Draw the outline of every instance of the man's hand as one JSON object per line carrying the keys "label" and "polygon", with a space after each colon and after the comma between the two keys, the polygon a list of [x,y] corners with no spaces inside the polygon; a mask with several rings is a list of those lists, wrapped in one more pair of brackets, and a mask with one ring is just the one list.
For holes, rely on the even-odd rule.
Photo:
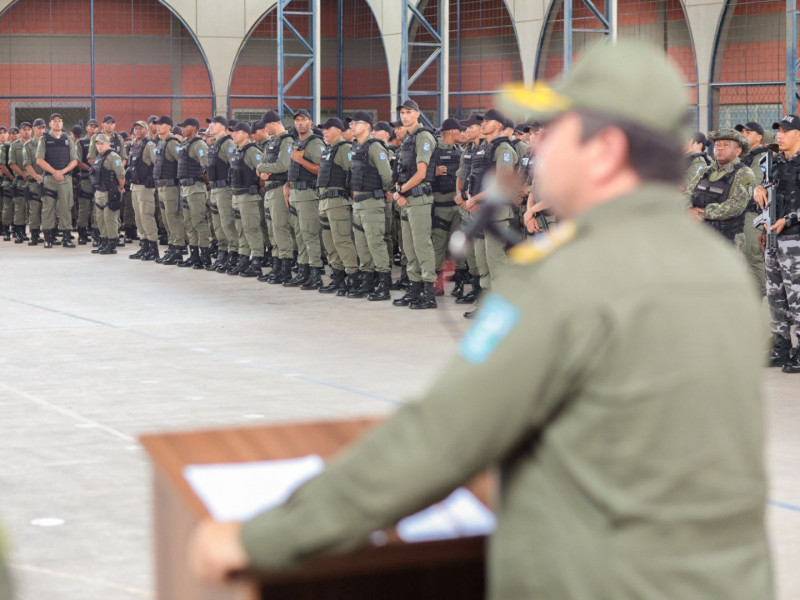
{"label": "man's hand", "polygon": [[241,523],[218,523],[211,520],[206,520],[201,523],[195,531],[189,545],[189,565],[192,572],[198,579],[210,583],[223,583],[235,574],[244,570],[248,565],[248,558],[240,540]]}
{"label": "man's hand", "polygon": [[260,178],[262,181],[266,181],[270,178],[271,174],[269,173],[262,172],[260,175]]}
{"label": "man's hand", "polygon": [[765,188],[761,186],[757,186],[754,191],[754,199],[757,204],[763,210],[766,205],[768,201],[768,196]]}
{"label": "man's hand", "polygon": [[393,193],[389,190],[388,189],[385,193],[385,199],[386,203],[391,203],[393,200]]}
{"label": "man's hand", "polygon": [[57,180],[55,181],[61,182],[65,181],[65,177],[63,172],[59,170],[53,173],[53,177]]}
{"label": "man's hand", "polygon": [[405,207],[408,206],[408,201],[404,196],[400,195],[399,195],[394,199],[396,199],[397,205],[401,207]]}
{"label": "man's hand", "polygon": [[522,204],[527,199],[527,195],[523,196],[517,195],[513,201],[515,207],[519,208]]}
{"label": "man's hand", "polygon": [[37,175],[34,175],[34,179],[37,183],[41,183],[43,180],[43,176],[39,174],[35,174]]}
{"label": "man's hand", "polygon": [[699,222],[703,222],[704,220],[703,216],[704,212],[703,209],[697,208],[691,208],[687,211],[690,217]]}
{"label": "man's hand", "polygon": [[524,218],[524,223],[528,232],[532,234],[539,232],[539,226],[538,222],[536,218],[536,214],[535,207],[532,207],[525,211]]}
{"label": "man's hand", "polygon": [[758,242],[762,252],[766,251],[767,239],[766,233],[762,233],[758,238]]}
{"label": "man's hand", "polygon": [[478,205],[477,200],[474,199],[472,195],[468,195],[468,198],[466,203],[465,204],[465,208],[470,212],[474,212],[478,210]]}
{"label": "man's hand", "polygon": [[456,205],[460,207],[465,208],[465,202],[462,197],[461,194],[457,193],[454,198],[454,201]]}
{"label": "man's hand", "polygon": [[774,223],[770,228],[770,231],[775,231],[778,236],[782,232],[786,225],[786,218],[781,218]]}
{"label": "man's hand", "polygon": [[444,165],[440,165],[436,167],[435,171],[435,175],[438,176],[443,176],[447,175],[447,167]]}
{"label": "man's hand", "polygon": [[304,150],[301,150],[293,149],[291,155],[291,159],[294,161],[299,163],[304,157]]}

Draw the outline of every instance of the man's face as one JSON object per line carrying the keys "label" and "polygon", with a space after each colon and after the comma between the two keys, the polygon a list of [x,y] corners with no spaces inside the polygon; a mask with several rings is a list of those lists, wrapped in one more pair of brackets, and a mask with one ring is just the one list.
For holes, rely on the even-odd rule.
{"label": "man's face", "polygon": [[18,130],[16,131],[10,132],[10,140],[11,142],[15,142],[19,137],[19,132]]}
{"label": "man's face", "polygon": [[182,133],[184,138],[190,138],[194,137],[197,133],[197,128],[192,125],[187,125],[182,127]]}
{"label": "man's face", "polygon": [[420,112],[415,110],[406,108],[402,108],[400,112],[400,117],[401,121],[406,128],[413,128],[413,126],[417,124],[419,117]]}
{"label": "man's face", "polygon": [[529,147],[531,151],[537,148],[540,141],[544,133],[544,129],[543,127],[535,131],[533,130],[529,131],[528,140]]}
{"label": "man's face", "polygon": [[135,125],[134,130],[134,135],[137,140],[142,140],[147,134],[148,130],[143,127],[140,125]]}
{"label": "man's face", "polygon": [[295,127],[298,133],[302,136],[306,134],[310,131],[311,125],[311,120],[304,116],[300,115],[300,116],[295,117],[294,121]]}
{"label": "man's face", "polygon": [[482,136],[493,136],[498,134],[503,128],[503,124],[498,121],[493,120],[489,119],[486,119],[481,122],[480,129]]}
{"label": "man's face", "polygon": [[349,127],[345,129],[347,130],[342,131],[342,136],[346,141],[351,142],[355,139],[355,137],[351,129]]}
{"label": "man's face", "polygon": [[21,136],[24,142],[30,141],[32,133],[32,128],[29,126],[24,126],[21,131]]}
{"label": "man's face", "polygon": [[116,123],[113,121],[103,122],[103,129],[104,133],[109,134],[113,133],[115,131]]}
{"label": "man's face", "polygon": [[742,133],[749,142],[752,149],[761,145],[762,140],[763,136],[757,132],[743,127]]}
{"label": "man's face", "polygon": [[459,142],[461,137],[461,131],[457,129],[450,129],[442,132],[442,139],[444,143],[449,145],[453,145]]}
{"label": "man's face", "polygon": [[373,132],[373,137],[385,143],[389,143],[390,134],[386,131],[382,130],[378,130]]}
{"label": "man's face", "polygon": [[151,122],[148,126],[149,131],[151,136],[154,137],[158,135],[158,126]]}
{"label": "man's face", "polygon": [[97,142],[96,145],[97,150],[98,154],[102,154],[107,151],[110,147],[110,143],[106,142]]}
{"label": "man's face", "polygon": [[247,144],[249,140],[249,134],[245,131],[235,131],[232,133],[232,137],[237,146],[241,147]]}
{"label": "man's face", "polygon": [[97,126],[92,124],[93,125],[87,125],[87,129],[86,127],[88,137],[90,138],[96,134],[98,129],[98,127]]}
{"label": "man's face", "polygon": [[369,126],[367,122],[359,120],[354,120],[350,122],[350,130],[356,138],[363,136],[368,132]]}
{"label": "man's face", "polygon": [[50,120],[50,126],[51,130],[57,131],[61,131],[63,128],[63,121],[61,117],[54,117],[54,118]]}
{"label": "man's face", "polygon": [[165,124],[160,124],[156,125],[157,132],[159,136],[164,136],[168,135],[172,127],[168,124],[164,123]]}
{"label": "man's face", "polygon": [[36,139],[40,138],[43,134],[45,130],[45,126],[38,126],[34,128],[33,129],[34,135]]}
{"label": "man's face", "polygon": [[330,127],[323,130],[323,138],[326,145],[333,145],[334,142],[340,138],[342,131],[336,127]]}
{"label": "man's face", "polygon": [[723,166],[735,160],[741,153],[741,148],[737,142],[730,140],[718,140],[714,146],[714,156],[718,163]]}
{"label": "man's face", "polygon": [[395,130],[395,136],[396,140],[398,143],[402,142],[402,141],[405,136],[407,131],[406,127],[402,126],[403,127],[395,127],[394,132]]}
{"label": "man's face", "polygon": [[252,133],[252,137],[255,142],[261,142],[268,138],[268,134],[265,128],[261,128]]}
{"label": "man's face", "polygon": [[214,138],[218,139],[223,138],[225,134],[227,129],[225,125],[221,123],[217,122],[212,122],[209,126],[209,132]]}
{"label": "man's face", "polygon": [[468,126],[464,134],[465,140],[468,142],[472,142],[479,138],[481,134],[481,124],[476,123]]}

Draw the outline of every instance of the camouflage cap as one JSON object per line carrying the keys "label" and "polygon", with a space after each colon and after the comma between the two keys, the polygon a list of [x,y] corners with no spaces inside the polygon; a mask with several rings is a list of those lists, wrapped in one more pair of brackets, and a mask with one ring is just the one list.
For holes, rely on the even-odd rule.
{"label": "camouflage cap", "polygon": [[708,138],[714,142],[725,140],[729,140],[737,142],[742,149],[742,155],[747,154],[750,150],[750,143],[744,135],[734,129],[726,129],[724,130],[708,132]]}
{"label": "camouflage cap", "polygon": [[516,84],[503,88],[499,101],[503,110],[515,117],[532,118],[545,123],[569,112],[581,111],[608,116],[681,141],[692,135],[688,128],[690,121],[686,92],[677,70],[668,60],[663,51],[642,42],[621,41],[614,45],[601,45],[591,51],[565,76],[552,83],[537,82],[532,87]]}
{"label": "camouflage cap", "polygon": [[110,143],[111,141],[109,137],[105,134],[98,134],[95,138],[95,143]]}

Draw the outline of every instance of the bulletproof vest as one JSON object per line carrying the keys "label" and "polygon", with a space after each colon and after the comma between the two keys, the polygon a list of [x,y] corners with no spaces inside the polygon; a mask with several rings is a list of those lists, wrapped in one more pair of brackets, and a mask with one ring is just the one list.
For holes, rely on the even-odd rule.
{"label": "bulletproof vest", "polygon": [[153,177],[157,180],[161,179],[168,180],[177,178],[178,168],[177,162],[171,159],[166,157],[166,149],[169,142],[178,140],[175,137],[169,136],[164,140],[160,140],[157,145],[155,152],[156,156],[153,172]]}
{"label": "bulletproof vest", "polygon": [[179,153],[177,168],[177,175],[179,179],[202,179],[204,174],[204,170],[201,164],[196,160],[189,156],[191,146],[198,142],[202,141],[197,135],[189,141],[184,140]]}
{"label": "bulletproof vest", "polygon": [[[712,182],[709,177],[713,169],[706,169],[692,194],[692,206],[696,208],[705,209],[709,204],[722,203],[728,198],[737,172],[746,166],[739,162],[735,164],[733,170],[717,181]],[[721,220],[707,220],[703,222],[719,232],[730,241],[734,241],[735,234],[743,232],[745,216],[743,214],[733,218]]]}
{"label": "bulletproof vest", "polygon": [[242,148],[236,150],[231,160],[229,167],[230,181],[231,188],[235,189],[248,188],[258,185],[259,177],[255,170],[245,163],[245,155],[250,148],[257,148],[257,144],[249,143]]}
{"label": "bulletproof vest", "polygon": [[[772,176],[773,181],[777,182],[776,197],[776,215],[778,219],[785,217],[790,213],[800,209],[800,156],[797,155],[788,160],[783,155],[779,155],[775,160],[773,165]],[[784,228],[780,235],[793,235],[800,234],[800,224]]]}
{"label": "bulletproof vest", "polygon": [[687,159],[687,169],[695,159],[699,158],[703,159],[707,166],[710,166],[711,160],[707,154],[699,152],[696,152],[689,155]]}
{"label": "bulletproof vest", "polygon": [[[292,160],[290,163],[287,175],[288,181],[292,182],[303,181],[316,185],[317,176],[309,171],[299,163]],[[294,145],[294,150],[304,151],[310,142],[315,139],[321,139],[319,135],[311,134],[304,140],[298,140]]]}
{"label": "bulletproof vest", "polygon": [[481,192],[483,184],[484,177],[494,169],[495,161],[495,156],[497,149],[501,143],[510,141],[507,137],[501,136],[477,148],[472,159],[469,180],[469,190],[472,195],[476,195]]}
{"label": "bulletproof vest", "polygon": [[65,132],[58,138],[52,136],[48,130],[44,135],[45,143],[45,161],[52,167],[57,170],[62,170],[70,163],[70,142],[69,137]]}
{"label": "bulletproof vest", "polygon": [[752,168],[753,166],[764,152],[768,151],[768,148],[761,146],[752,150],[745,156],[740,157],[740,162],[747,166]]}
{"label": "bulletproof vest", "polygon": [[110,147],[106,152],[97,155],[93,161],[90,172],[90,180],[95,190],[106,192],[118,189],[118,181],[116,175],[113,170],[108,169],[104,166],[107,156],[113,151]]}
{"label": "bulletproof vest", "polygon": [[[267,146],[267,150],[265,156],[265,162],[269,164],[275,163],[278,159],[281,145],[284,139],[292,137],[290,133],[285,132],[280,135],[272,138]],[[269,179],[270,182],[287,182],[287,172],[282,172],[280,173],[272,173]]]}
{"label": "bulletproof vest", "polygon": [[381,143],[378,139],[370,138],[363,145],[354,140],[351,150],[350,187],[353,192],[372,192],[383,189],[383,184],[377,168],[369,163],[369,149],[372,143]]}
{"label": "bulletproof vest", "polygon": [[469,180],[475,155],[481,145],[475,142],[471,142],[466,145],[463,154],[462,183],[462,188],[465,192],[468,190]]}
{"label": "bulletproof vest", "polygon": [[209,181],[220,181],[227,180],[229,172],[229,163],[219,158],[219,153],[222,146],[226,141],[232,138],[226,135],[217,141],[209,147],[207,172]]}
{"label": "bulletproof vest", "polygon": [[140,145],[132,144],[129,156],[128,170],[130,173],[130,180],[132,184],[144,185],[148,188],[154,188],[153,173],[153,166],[146,164],[143,159],[144,150],[149,142],[144,139]]}
{"label": "bulletproof vest", "polygon": [[435,167],[442,166],[447,167],[448,175],[436,175],[432,186],[434,191],[445,194],[455,192],[456,190],[456,172],[460,166],[461,153],[458,147],[454,146],[448,149],[438,148],[435,157]]}
{"label": "bulletproof vest", "polygon": [[347,187],[347,172],[339,165],[335,163],[335,158],[340,148],[349,142],[342,141],[333,146],[329,146],[324,149],[321,155],[320,169],[317,179],[317,188],[341,188],[343,189]]}
{"label": "bulletproof vest", "polygon": [[110,146],[113,151],[119,154],[121,154],[122,145],[121,141],[121,137],[118,133],[113,133],[108,136],[110,141]]}
{"label": "bulletproof vest", "polygon": [[[406,134],[397,155],[397,181],[402,184],[410,180],[417,172],[416,145],[417,135],[423,131],[433,134],[429,129],[422,127],[418,127],[413,134]],[[432,183],[434,179],[435,169],[435,155],[427,166],[426,176],[423,183]],[[434,151],[436,150],[434,141]]]}

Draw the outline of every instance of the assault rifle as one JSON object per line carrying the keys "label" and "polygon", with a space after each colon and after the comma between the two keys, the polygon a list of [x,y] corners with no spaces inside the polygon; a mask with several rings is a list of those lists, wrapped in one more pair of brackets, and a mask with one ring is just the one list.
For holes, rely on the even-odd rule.
{"label": "assault rifle", "polygon": [[777,249],[777,235],[775,231],[771,230],[772,225],[777,221],[777,208],[776,193],[777,183],[772,176],[772,154],[769,150],[766,154],[766,169],[764,179],[762,186],[766,189],[768,197],[767,204],[764,210],[754,221],[754,226],[764,225],[766,229],[767,240],[766,247],[766,252],[771,255],[775,253]]}

